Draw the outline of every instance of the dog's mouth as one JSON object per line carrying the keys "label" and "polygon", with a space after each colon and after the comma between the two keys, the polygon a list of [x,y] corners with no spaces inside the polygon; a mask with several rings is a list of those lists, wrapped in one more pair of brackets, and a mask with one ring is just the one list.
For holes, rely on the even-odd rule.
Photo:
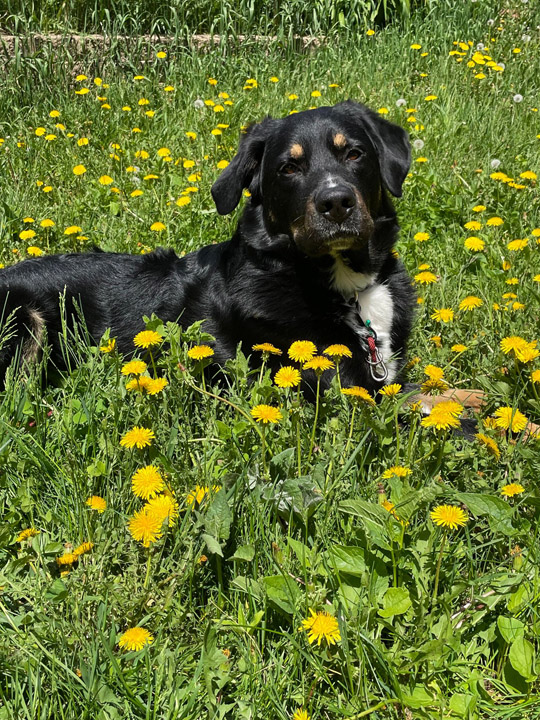
{"label": "dog's mouth", "polygon": [[316,219],[316,222],[310,222],[308,217],[302,218],[302,222],[294,223],[291,229],[292,238],[299,249],[307,255],[316,257],[328,254],[332,255],[351,250],[360,250],[365,248],[373,232],[374,226],[373,221],[369,215],[367,218],[355,219],[341,227]]}

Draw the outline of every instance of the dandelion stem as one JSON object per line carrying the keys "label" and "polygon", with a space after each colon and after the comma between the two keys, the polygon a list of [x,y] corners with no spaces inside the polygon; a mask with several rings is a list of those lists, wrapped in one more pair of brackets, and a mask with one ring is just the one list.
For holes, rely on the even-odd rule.
{"label": "dandelion stem", "polygon": [[310,447],[308,457],[308,464],[311,459],[315,438],[316,429],[317,425],[319,411],[320,399],[320,374],[317,374],[317,381],[316,402],[315,415],[314,419],[313,428],[310,441]]}
{"label": "dandelion stem", "polygon": [[434,605],[437,599],[439,580],[440,569],[441,565],[444,548],[447,535],[446,529],[441,540],[441,545],[438,558],[436,570],[434,590],[433,593],[433,603]]}
{"label": "dandelion stem", "polygon": [[353,433],[355,416],[357,407],[356,402],[353,406],[353,410],[351,416],[350,425],[350,429],[345,448],[343,456],[346,457],[348,452]]}
{"label": "dandelion stem", "polygon": [[154,358],[152,352],[150,348],[148,348],[148,351],[149,353],[152,366],[154,375],[154,378],[157,378],[157,372],[155,363]]}
{"label": "dandelion stem", "polygon": [[144,589],[147,589],[149,582],[150,578],[151,564],[151,550],[148,546],[147,565],[146,574],[144,584]]}
{"label": "dandelion stem", "polygon": [[265,437],[266,433],[265,432],[266,428],[264,424],[262,427],[261,442],[262,467],[263,469],[263,476],[267,476],[266,462],[265,453],[266,448],[265,441]]}

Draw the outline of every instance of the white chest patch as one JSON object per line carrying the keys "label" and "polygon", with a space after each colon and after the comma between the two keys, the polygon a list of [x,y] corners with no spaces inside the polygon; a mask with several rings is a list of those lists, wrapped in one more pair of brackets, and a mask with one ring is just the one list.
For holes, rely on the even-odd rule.
{"label": "white chest patch", "polygon": [[391,383],[396,375],[396,360],[392,358],[391,328],[393,323],[394,305],[390,291],[384,284],[376,283],[374,275],[355,272],[337,254],[332,272],[332,287],[342,295],[346,301],[357,297],[356,307],[353,305],[347,322],[358,333],[360,318],[365,323],[368,319],[377,336],[377,345],[388,371],[387,383]]}

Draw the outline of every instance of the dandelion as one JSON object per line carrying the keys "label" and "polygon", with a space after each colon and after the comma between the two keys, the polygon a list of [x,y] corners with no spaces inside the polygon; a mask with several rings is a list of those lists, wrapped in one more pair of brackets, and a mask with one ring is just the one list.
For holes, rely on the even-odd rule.
{"label": "dandelion", "polygon": [[38,257],[44,254],[43,253],[43,252],[39,247],[35,246],[29,246],[27,249],[28,256],[29,255],[33,257]]}
{"label": "dandelion", "polygon": [[431,284],[437,282],[437,276],[433,273],[429,271],[422,271],[414,276],[414,279],[417,284],[427,284],[425,285]]}
{"label": "dandelion", "polygon": [[154,222],[150,227],[150,230],[157,232],[165,231],[166,227],[167,226],[163,223],[159,221],[156,221],[158,222]]}
{"label": "dandelion", "polygon": [[507,497],[512,497],[520,494],[524,492],[525,488],[521,484],[517,483],[511,483],[506,485],[501,488],[501,494]]}
{"label": "dandelion", "polygon": [[123,375],[142,375],[146,371],[148,366],[144,361],[136,359],[131,361],[127,363],[123,366],[121,371]]}
{"label": "dandelion", "polygon": [[505,430],[510,430],[513,432],[518,433],[525,429],[528,423],[528,418],[517,409],[514,410],[512,407],[505,406],[497,409],[494,414],[495,422],[496,426]]}
{"label": "dandelion", "polygon": [[303,364],[303,369],[311,369],[315,371],[319,376],[323,372],[327,370],[331,369],[335,367],[334,363],[329,359],[321,355],[315,356]]}
{"label": "dandelion", "polygon": [[472,220],[464,224],[464,228],[468,230],[478,230],[483,226],[480,222],[476,220]]}
{"label": "dandelion", "polygon": [[460,426],[459,420],[459,416],[463,410],[463,406],[455,401],[442,401],[433,407],[431,414],[421,420],[422,427],[432,427],[438,430],[447,430],[451,428],[456,428]]}
{"label": "dandelion", "polygon": [[33,537],[37,535],[41,531],[34,529],[36,528],[29,528],[24,530],[17,536],[16,541],[17,542],[21,543],[28,539]]}
{"label": "dandelion", "polygon": [[383,387],[378,391],[383,396],[392,398],[396,396],[402,389],[402,385],[398,383],[393,383],[395,384],[390,384]]}
{"label": "dandelion", "polygon": [[393,477],[406,477],[412,474],[412,470],[408,467],[396,465],[391,467],[383,472],[382,477],[384,479],[389,479]]}
{"label": "dandelion", "polygon": [[454,311],[449,308],[441,308],[439,309],[435,309],[430,317],[438,322],[448,323],[452,321],[454,317]]}
{"label": "dandelion", "polygon": [[94,495],[86,500],[86,504],[91,508],[89,509],[95,510],[99,513],[103,513],[106,508],[106,502],[103,498],[99,496]]}
{"label": "dandelion", "polygon": [[165,378],[148,378],[144,389],[148,395],[155,395],[163,391],[168,384],[168,380]]}
{"label": "dandelion", "polygon": [[71,565],[78,561],[78,555],[72,552],[66,552],[61,556],[56,559],[57,564],[63,566],[67,565]]}
{"label": "dandelion", "polygon": [[91,551],[94,546],[94,543],[90,542],[83,542],[83,543],[73,550],[73,554],[79,557]]}
{"label": "dandelion", "polygon": [[338,623],[335,617],[324,611],[316,612],[310,608],[311,617],[302,621],[302,625],[308,634],[308,642],[311,644],[315,642],[320,646],[323,639],[330,645],[340,642],[341,638]]}
{"label": "dandelion", "polygon": [[493,439],[486,435],[482,433],[476,433],[475,436],[479,443],[492,455],[497,459],[501,458],[500,457],[500,450],[497,444]]}
{"label": "dandelion", "polygon": [[135,447],[142,449],[145,447],[150,446],[155,437],[155,433],[150,429],[138,426],[136,426],[125,433],[120,442],[120,445],[131,449]]}
{"label": "dandelion", "polygon": [[31,239],[36,236],[36,232],[34,230],[30,229],[28,230],[24,230],[19,233],[19,238],[24,241],[27,240]]}
{"label": "dandelion", "polygon": [[195,346],[188,350],[187,354],[191,359],[196,361],[200,361],[204,359],[212,357],[214,354],[214,350],[210,347],[206,345],[198,345],[200,346]]}
{"label": "dandelion", "polygon": [[194,490],[192,490],[187,494],[186,499],[186,504],[192,506],[196,505],[200,505],[209,493],[209,487],[196,485]]}
{"label": "dandelion", "polygon": [[481,239],[475,236],[470,236],[464,241],[464,245],[466,249],[476,252],[484,251],[485,246],[485,242]]}
{"label": "dandelion", "polygon": [[144,392],[148,390],[149,383],[151,382],[151,378],[147,376],[137,376],[126,383],[125,387],[127,391],[135,391]]}
{"label": "dandelion", "polygon": [[308,361],[317,353],[317,349],[314,343],[310,341],[294,341],[288,349],[288,356],[294,361],[304,363]]}
{"label": "dandelion", "polygon": [[508,250],[515,252],[520,251],[524,249],[528,246],[528,239],[517,239],[509,242],[507,245]]}
{"label": "dandelion", "polygon": [[351,350],[346,346],[342,344],[334,344],[326,348],[323,352],[324,354],[340,359],[344,357],[352,358],[352,354]]}
{"label": "dandelion", "polygon": [[260,404],[253,407],[250,412],[252,416],[256,421],[265,425],[269,423],[273,425],[283,418],[282,414],[278,408],[264,404]]}
{"label": "dandelion", "polygon": [[161,343],[163,339],[160,334],[153,330],[146,330],[140,332],[135,336],[133,341],[135,346],[144,348],[146,349],[153,346]]}
{"label": "dandelion", "polygon": [[534,384],[540,383],[540,370],[536,370],[531,373],[531,382],[536,383]]}
{"label": "dandelion", "polygon": [[80,176],[84,174],[87,171],[84,165],[80,164],[79,164],[74,167],[73,168],[73,172],[76,176]]}
{"label": "dandelion", "polygon": [[496,216],[489,218],[486,222],[486,226],[496,227],[500,226],[504,224],[504,220],[497,216]]}
{"label": "dandelion", "polygon": [[135,513],[128,523],[129,531],[132,537],[137,541],[142,543],[144,547],[148,548],[150,544],[157,541],[162,535],[162,526],[163,520],[156,516],[148,513],[146,507]]}
{"label": "dandelion", "polygon": [[523,338],[519,336],[509,336],[503,338],[500,342],[500,346],[505,355],[511,352],[516,356],[518,352],[524,350],[528,345],[527,341]]}
{"label": "dandelion", "polygon": [[106,186],[111,184],[114,182],[113,178],[107,175],[101,175],[99,179],[99,183],[102,185]]}
{"label": "dandelion", "polygon": [[179,507],[173,495],[169,493],[165,493],[156,496],[149,500],[144,508],[149,516],[156,518],[161,524],[167,519],[171,527],[174,523],[179,513]]}
{"label": "dandelion", "polygon": [[441,380],[444,375],[443,369],[435,365],[429,364],[424,368],[424,374],[429,378],[433,380]]}
{"label": "dandelion", "polygon": [[513,96],[513,101],[516,103],[520,103],[523,101],[523,97],[521,94],[517,93]]}
{"label": "dandelion", "polygon": [[139,627],[135,627],[129,629],[123,633],[119,640],[119,647],[131,651],[140,651],[146,645],[153,643],[154,638],[147,629]]}
{"label": "dandelion", "polygon": [[483,305],[483,301],[479,298],[475,296],[468,296],[460,302],[459,309],[465,311],[471,311]]}
{"label": "dandelion", "polygon": [[[311,720],[310,717],[305,709],[301,708],[300,708],[295,711],[295,712],[292,720]],[[374,31],[368,31],[367,34],[371,33],[374,34]]]}
{"label": "dandelion", "polygon": [[274,383],[281,388],[297,387],[301,381],[301,376],[300,371],[293,367],[289,366],[284,366],[274,375]]}
{"label": "dandelion", "polygon": [[345,395],[356,399],[363,402],[369,406],[375,406],[376,404],[375,400],[371,395],[365,388],[357,386],[346,388],[342,388],[341,393]]}
{"label": "dandelion", "polygon": [[165,486],[164,480],[156,466],[152,465],[148,465],[137,470],[132,478],[132,490],[135,495],[145,500],[151,499],[163,490]]}
{"label": "dandelion", "polygon": [[281,355],[282,351],[270,343],[259,343],[261,344],[256,344],[252,346],[252,350],[255,351],[264,353],[268,354],[272,354]]}
{"label": "dandelion", "polygon": [[473,207],[472,210],[474,212],[480,213],[486,210],[486,206],[482,205],[477,205]]}
{"label": "dandelion", "polygon": [[456,529],[460,526],[464,526],[469,519],[464,510],[457,506],[451,505],[440,505],[430,512],[430,516],[435,525],[444,527],[446,529]]}

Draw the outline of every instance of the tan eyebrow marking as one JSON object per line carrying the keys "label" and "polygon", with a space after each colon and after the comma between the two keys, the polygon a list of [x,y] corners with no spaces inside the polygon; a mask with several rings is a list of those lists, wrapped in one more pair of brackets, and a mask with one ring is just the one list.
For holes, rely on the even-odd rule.
{"label": "tan eyebrow marking", "polygon": [[344,148],[347,142],[345,137],[342,133],[338,133],[333,137],[334,145],[338,148]]}
{"label": "tan eyebrow marking", "polygon": [[298,143],[294,143],[291,147],[290,149],[290,153],[291,157],[297,159],[303,156],[304,152],[304,151],[303,147],[299,144]]}

